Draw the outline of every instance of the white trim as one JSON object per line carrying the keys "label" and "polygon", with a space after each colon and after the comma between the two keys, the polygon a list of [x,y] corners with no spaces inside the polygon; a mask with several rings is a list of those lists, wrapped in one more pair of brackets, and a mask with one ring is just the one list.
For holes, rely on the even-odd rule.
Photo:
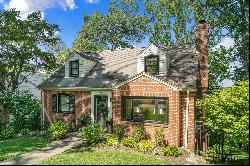
{"label": "white trim", "polygon": [[95,95],[99,95],[108,96],[108,116],[112,116],[112,102],[111,104],[110,100],[112,97],[112,91],[91,91],[91,117],[94,122],[94,97]]}
{"label": "white trim", "polygon": [[157,82],[165,85],[172,89],[172,90],[177,91],[182,90],[179,87],[172,83],[166,82],[160,79],[158,79],[158,78],[144,72],[142,72],[132,77],[125,81],[118,84],[114,86],[114,88],[118,88],[138,78],[142,76],[145,76]]}

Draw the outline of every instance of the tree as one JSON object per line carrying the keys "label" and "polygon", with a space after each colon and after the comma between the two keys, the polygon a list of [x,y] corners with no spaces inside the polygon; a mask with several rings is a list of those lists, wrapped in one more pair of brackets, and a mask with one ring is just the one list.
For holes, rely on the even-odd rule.
{"label": "tree", "polygon": [[207,95],[204,99],[198,101],[197,106],[205,112],[206,116],[205,122],[210,128],[212,132],[216,133],[220,133],[223,135],[229,135],[238,143],[244,144],[248,144],[249,140],[249,81],[242,81],[234,86],[215,91],[211,94]]}
{"label": "tree", "polygon": [[[249,1],[243,0],[207,0],[203,1],[199,0],[141,0],[143,1],[135,0],[121,0],[115,1],[119,8],[124,9],[130,7],[130,12],[137,13],[143,13],[149,21],[147,29],[150,31],[149,36],[150,42],[159,45],[167,45],[191,43],[195,43],[195,32],[198,21],[205,19],[209,26],[209,70],[212,80],[210,82],[211,87],[217,87],[222,79],[223,78],[231,79],[235,81],[246,80],[248,79],[249,57]],[[234,39],[235,43],[234,47],[226,51],[224,50],[214,52],[213,47],[219,44],[222,38],[227,36]],[[237,66],[233,73],[227,74],[229,73],[224,70],[230,68],[230,64],[238,60],[241,66]],[[218,54],[222,59],[224,64],[218,65]],[[214,79],[214,76],[217,76],[220,75],[219,79]]]}
{"label": "tree", "polygon": [[34,73],[38,67],[44,66],[45,68],[52,63],[53,65],[55,57],[48,50],[49,45],[55,45],[60,39],[54,34],[59,30],[58,26],[53,24],[49,24],[47,21],[42,19],[40,12],[34,12],[28,16],[26,20],[20,20],[20,12],[13,9],[9,10],[4,10],[0,11],[0,70],[2,71],[3,75],[7,82],[6,86],[14,92],[18,87],[18,85],[27,80],[27,75],[21,74],[25,72]]}
{"label": "tree", "polygon": [[80,51],[94,51],[99,50],[110,47],[111,49],[115,49],[119,47],[132,47],[132,44],[140,41],[145,38],[145,34],[147,33],[147,21],[146,17],[145,17],[140,14],[135,14],[128,11],[130,10],[119,9],[115,2],[111,1],[107,15],[97,12],[96,12],[91,16],[85,14],[83,18],[84,24],[77,37],[73,45],[73,49]]}

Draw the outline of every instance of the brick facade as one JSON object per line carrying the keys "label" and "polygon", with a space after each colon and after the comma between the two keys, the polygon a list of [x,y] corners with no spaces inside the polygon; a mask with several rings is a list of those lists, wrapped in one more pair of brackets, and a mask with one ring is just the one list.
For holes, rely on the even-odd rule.
{"label": "brick facade", "polygon": [[[58,119],[62,119],[66,121],[77,119],[77,117],[81,114],[85,114],[90,115],[91,113],[91,93],[90,91],[82,92],[67,92],[51,91],[45,90],[44,93],[44,103],[45,121],[51,122],[49,123],[53,122]],[[52,111],[52,94],[56,94],[58,93],[62,93],[73,94],[75,97],[75,112],[72,114],[54,113]],[[78,124],[77,120],[76,123]]]}
{"label": "brick facade", "polygon": [[[152,123],[144,123],[146,133],[149,138],[153,139],[154,132],[155,128],[159,127],[163,127],[166,141],[170,144],[175,144],[179,146],[184,146],[184,132],[186,128],[185,125],[185,116],[186,102],[185,98],[186,93],[184,92],[174,91],[165,85],[164,85],[142,75],[141,77],[122,86],[113,92],[113,114],[114,126],[119,123],[123,123],[126,125],[127,135],[131,135],[133,131],[133,126],[137,124],[136,122],[130,122],[122,121],[121,108],[122,108],[121,103],[121,96],[146,96],[165,97],[169,97],[169,119],[168,124]],[[190,93],[189,96],[190,97],[189,102],[189,116],[188,139],[188,144],[187,149],[194,152],[194,141],[195,115],[194,117],[195,111],[195,93]]]}

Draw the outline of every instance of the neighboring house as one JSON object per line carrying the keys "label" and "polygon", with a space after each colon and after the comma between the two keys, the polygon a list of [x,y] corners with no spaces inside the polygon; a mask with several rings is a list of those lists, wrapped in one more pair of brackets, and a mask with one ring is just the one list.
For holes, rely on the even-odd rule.
{"label": "neighboring house", "polygon": [[40,101],[41,101],[41,89],[38,89],[37,86],[47,79],[49,78],[49,74],[45,74],[47,73],[43,70],[42,69],[38,70],[33,74],[25,72],[27,73],[22,73],[23,76],[27,76],[27,80],[25,83],[25,81],[20,84],[19,83],[18,90],[23,91],[29,91],[34,97]]}
{"label": "neighboring house", "polygon": [[107,106],[108,113],[103,116],[112,116],[114,126],[119,123],[125,124],[127,128],[126,130],[128,135],[132,134],[132,126],[142,121],[145,126],[147,136],[152,138],[154,133],[154,129],[163,126],[165,137],[169,144],[176,144],[184,147],[192,152],[196,149],[201,149],[205,147],[203,143],[207,141],[200,137],[201,132],[197,122],[200,116],[197,112],[195,102],[197,98],[201,98],[203,93],[207,91],[208,85],[208,25],[202,20],[197,27],[196,36],[196,44],[191,44],[162,47],[158,47],[151,44],[146,48],[128,48],[111,51],[112,50],[106,50],[99,53],[73,53],[66,61],[60,70],[39,86],[42,90],[43,112],[43,121],[47,121],[52,122],[59,118],[66,120],[76,119],[81,114],[86,114],[92,117],[95,122],[99,122],[102,114],[98,106],[102,103]]}

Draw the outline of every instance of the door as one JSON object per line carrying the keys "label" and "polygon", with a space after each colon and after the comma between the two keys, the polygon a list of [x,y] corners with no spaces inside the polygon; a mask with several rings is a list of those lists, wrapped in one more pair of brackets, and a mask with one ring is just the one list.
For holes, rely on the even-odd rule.
{"label": "door", "polygon": [[95,122],[99,123],[101,126],[106,127],[106,120],[108,117],[108,96],[95,95],[94,98],[94,118]]}

